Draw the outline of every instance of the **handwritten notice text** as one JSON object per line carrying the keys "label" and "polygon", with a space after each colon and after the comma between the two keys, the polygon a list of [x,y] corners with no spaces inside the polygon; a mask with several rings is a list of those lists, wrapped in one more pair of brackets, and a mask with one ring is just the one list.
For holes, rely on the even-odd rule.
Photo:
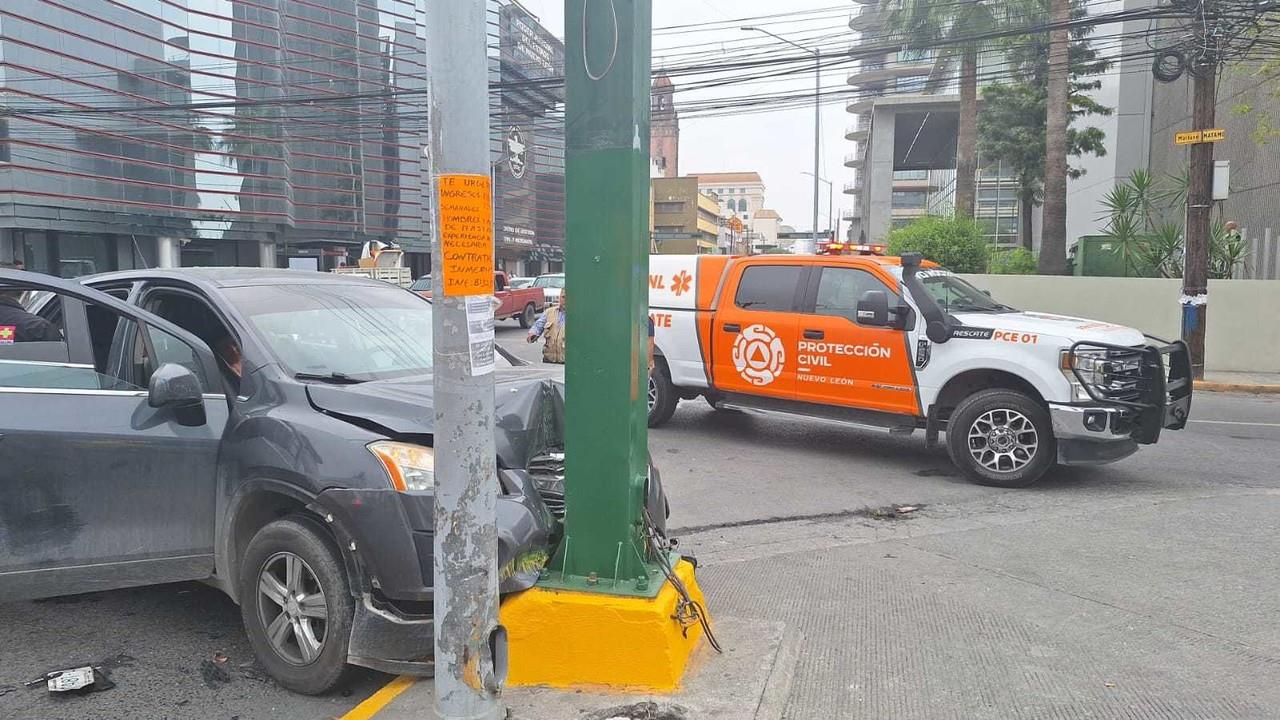
{"label": "handwritten notice text", "polygon": [[493,293],[494,268],[494,251],[490,177],[484,175],[462,174],[438,175],[437,184],[443,283],[445,296],[463,296],[488,295]]}

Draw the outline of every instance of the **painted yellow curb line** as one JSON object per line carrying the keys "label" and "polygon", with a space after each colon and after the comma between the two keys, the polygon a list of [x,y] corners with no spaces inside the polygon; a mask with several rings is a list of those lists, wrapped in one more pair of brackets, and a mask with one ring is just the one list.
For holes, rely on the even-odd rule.
{"label": "painted yellow curb line", "polygon": [[1255,394],[1280,394],[1280,385],[1274,384],[1253,384],[1195,381],[1194,386],[1195,390],[1211,392],[1233,392]]}
{"label": "painted yellow curb line", "polygon": [[399,676],[394,679],[337,720],[369,720],[388,705],[397,697],[417,682],[418,678],[407,676]]}

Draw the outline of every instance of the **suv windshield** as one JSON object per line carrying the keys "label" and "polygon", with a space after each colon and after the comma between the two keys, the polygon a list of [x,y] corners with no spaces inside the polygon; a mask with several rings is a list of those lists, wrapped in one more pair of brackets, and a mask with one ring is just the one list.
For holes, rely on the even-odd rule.
{"label": "suv windshield", "polygon": [[948,271],[942,270],[920,270],[916,276],[922,281],[925,288],[945,312],[1012,312],[1016,309],[997,302],[988,295]]}
{"label": "suv windshield", "polygon": [[387,379],[429,373],[432,368],[432,306],[427,300],[397,287],[378,287],[343,283],[337,284],[256,286],[228,288],[223,293],[250,321],[261,337],[290,374],[329,377],[349,382]]}
{"label": "suv windshield", "polygon": [[546,288],[562,288],[566,285],[564,276],[540,276],[533,283],[533,287]]}

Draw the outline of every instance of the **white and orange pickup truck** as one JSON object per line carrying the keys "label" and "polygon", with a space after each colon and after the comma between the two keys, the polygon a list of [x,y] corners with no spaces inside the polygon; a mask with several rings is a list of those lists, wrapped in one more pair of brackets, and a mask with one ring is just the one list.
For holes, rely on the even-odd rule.
{"label": "white and orange pickup truck", "polygon": [[714,407],[797,414],[899,433],[923,430],[930,446],[944,433],[951,460],[975,483],[1019,488],[1037,481],[1053,464],[1101,464],[1125,458],[1141,444],[1156,443],[1164,429],[1181,429],[1189,418],[1192,390],[1189,355],[1185,344],[1154,339],[1136,330],[1104,322],[1015,310],[918,255],[772,255],[745,257],[653,255],[650,262],[650,313],[655,325],[656,357],[649,390],[649,425],[658,426],[670,420],[680,400],[703,397]]}

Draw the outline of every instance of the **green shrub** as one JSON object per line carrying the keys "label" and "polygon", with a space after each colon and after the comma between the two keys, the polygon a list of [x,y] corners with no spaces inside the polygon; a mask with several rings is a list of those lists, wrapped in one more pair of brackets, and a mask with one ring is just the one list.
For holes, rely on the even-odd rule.
{"label": "green shrub", "polygon": [[924,216],[903,227],[892,230],[887,237],[888,254],[899,255],[909,252],[920,252],[925,259],[932,260],[957,273],[982,273],[986,271],[988,256],[988,244],[976,222],[970,219],[935,216]]}
{"label": "green shrub", "polygon": [[1037,274],[1037,259],[1035,255],[1024,248],[1014,248],[993,250],[989,259],[987,272],[993,274],[1022,275]]}

